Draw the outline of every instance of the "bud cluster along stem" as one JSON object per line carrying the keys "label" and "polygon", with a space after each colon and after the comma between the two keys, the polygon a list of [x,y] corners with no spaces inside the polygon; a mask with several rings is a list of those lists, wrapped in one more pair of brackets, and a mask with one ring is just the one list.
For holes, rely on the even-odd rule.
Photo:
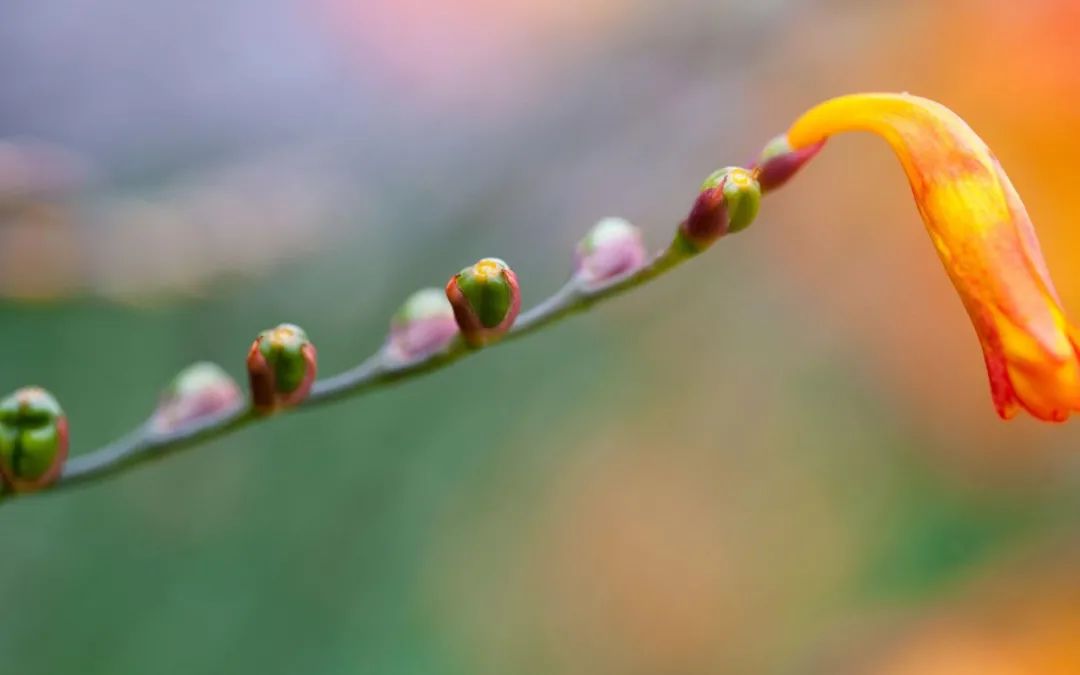
{"label": "bud cluster along stem", "polygon": [[603,218],[577,243],[570,278],[560,290],[525,313],[521,311],[521,290],[516,273],[500,258],[484,258],[451,276],[444,290],[425,288],[411,295],[393,317],[382,349],[354,368],[317,382],[317,352],[304,330],[290,323],[259,333],[248,351],[246,363],[250,392],[248,401],[225,371],[215,364],[197,363],[177,374],[147,422],[120,440],[67,462],[67,420],[55,399],[41,389],[22,389],[0,403],[0,487],[6,495],[88,482],[114,474],[147,460],[230,433],[269,415],[350,397],[435,370],[493,344],[527,335],[569,315],[652,280],[711,246],[719,238],[745,229],[757,216],[762,194],[781,185],[817,151],[792,151],[778,141],[770,144],[751,168],[727,167],[711,174],[703,183],[685,220],[677,227],[672,244],[649,257],[641,230],[622,218]]}

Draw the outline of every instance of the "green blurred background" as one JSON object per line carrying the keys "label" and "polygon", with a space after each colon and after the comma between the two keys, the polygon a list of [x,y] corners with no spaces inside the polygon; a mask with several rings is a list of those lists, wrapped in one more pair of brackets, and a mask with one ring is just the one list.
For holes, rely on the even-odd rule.
{"label": "green blurred background", "polygon": [[[0,673],[234,673],[629,674],[720,673],[1075,674],[1080,666],[1080,427],[995,419],[975,336],[926,239],[898,165],[876,138],[838,138],[796,182],[766,201],[757,225],[659,282],[543,332],[410,384],[265,424],[84,489],[4,503],[0,520]],[[1080,314],[1080,198],[1072,184],[1080,145],[1080,11],[1073,2],[808,2],[429,0],[65,1],[0,6],[0,390],[39,383],[56,393],[70,415],[74,453],[88,451],[130,429],[152,411],[160,389],[187,363],[209,358],[240,378],[246,348],[259,329],[287,320],[303,325],[319,347],[322,373],[344,370],[381,345],[388,319],[404,298],[482,256],[500,255],[516,268],[528,307],[562,283],[575,241],[600,217],[619,214],[642,226],[653,245],[665,244],[709,171],[746,160],[806,107],[829,96],[856,90],[907,90],[946,102],[990,143],[1027,201],[1066,305]]]}

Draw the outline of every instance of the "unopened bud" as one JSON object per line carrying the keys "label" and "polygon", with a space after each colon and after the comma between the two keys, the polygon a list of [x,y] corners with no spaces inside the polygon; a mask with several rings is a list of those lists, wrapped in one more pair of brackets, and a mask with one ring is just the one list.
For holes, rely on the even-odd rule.
{"label": "unopened bud", "polygon": [[389,358],[398,362],[409,362],[431,355],[447,347],[458,333],[458,329],[453,310],[444,292],[436,288],[428,288],[418,291],[409,297],[392,319],[385,352]]}
{"label": "unopened bud", "polygon": [[745,229],[755,218],[760,206],[761,190],[751,171],[738,167],[728,167],[712,173],[705,181],[690,213],[680,227],[680,241],[694,252],[704,250],[722,236]]}
{"label": "unopened bud", "polygon": [[263,414],[296,405],[307,397],[316,376],[317,364],[316,349],[302,329],[294,324],[282,324],[275,328],[263,331],[253,343],[246,359],[253,404],[256,410]]}
{"label": "unopened bud", "polygon": [[647,253],[640,230],[624,219],[611,217],[601,220],[592,229],[577,245],[575,259],[575,267],[577,278],[587,285],[593,286],[631,274],[641,268],[646,263]]}
{"label": "unopened bud", "polygon": [[31,492],[45,488],[54,483],[59,476],[68,454],[68,425],[66,417],[55,398],[45,390],[37,387],[28,387],[19,390],[0,402],[0,475],[7,488],[15,492]]}
{"label": "unopened bud", "polygon": [[763,150],[755,166],[755,171],[763,193],[769,192],[782,186],[819,152],[825,144],[825,140],[797,150],[792,148],[786,134],[781,134],[770,141]]}
{"label": "unopened bud", "polygon": [[481,347],[498,340],[510,329],[520,310],[520,290],[515,274],[504,261],[496,258],[486,258],[462,270],[451,278],[446,287],[446,295],[452,306],[457,324],[466,343],[471,347]]}
{"label": "unopened bud", "polygon": [[173,431],[199,419],[218,414],[237,406],[243,396],[236,382],[216,363],[200,362],[189,366],[177,374],[164,393],[151,422],[153,429],[159,432]]}

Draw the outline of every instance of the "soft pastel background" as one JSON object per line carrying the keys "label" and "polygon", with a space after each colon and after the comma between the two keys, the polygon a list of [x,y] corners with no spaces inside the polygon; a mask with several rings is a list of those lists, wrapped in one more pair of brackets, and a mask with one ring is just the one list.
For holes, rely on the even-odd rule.
{"label": "soft pastel background", "polygon": [[[768,200],[757,225],[664,280],[547,331],[407,386],[267,424],[88,488],[6,504],[0,511],[0,672],[23,675],[156,673],[603,674],[789,673],[923,675],[1080,674],[1080,419],[1059,427],[995,419],[975,336],[926,239],[898,165],[877,138],[841,137],[794,183]],[[505,257],[517,269],[530,305],[561,283],[574,241],[600,216],[625,215],[663,244],[711,169],[745,161],[809,104],[854,90],[908,90],[946,102],[985,136],[1026,199],[1066,306],[1080,319],[1080,69],[1080,4],[1060,2],[593,0],[561,3],[529,0],[58,0],[0,4],[0,390],[34,382],[51,388],[70,412],[75,453],[90,450],[141,421],[172,374],[194,359],[215,359],[239,377],[246,345],[259,329],[287,319],[303,324],[319,346],[324,373],[346,368],[380,345],[388,318],[406,295],[487,254]]]}

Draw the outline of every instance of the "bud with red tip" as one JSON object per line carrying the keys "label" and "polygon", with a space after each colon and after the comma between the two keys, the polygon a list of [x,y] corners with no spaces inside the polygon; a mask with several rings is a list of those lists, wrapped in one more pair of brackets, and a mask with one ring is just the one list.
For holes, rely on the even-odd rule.
{"label": "bud with red tip", "polygon": [[769,192],[782,186],[791,178],[808,162],[815,157],[825,144],[825,140],[821,141],[798,150],[793,149],[786,134],[781,134],[770,141],[765,147],[756,163],[754,168],[763,193]]}
{"label": "bud with red tip", "polygon": [[67,457],[69,444],[67,419],[55,398],[45,390],[37,387],[28,387],[19,390],[0,402],[0,477],[7,488],[15,492],[32,492],[46,488],[58,479]]}
{"label": "bud with red tip", "polygon": [[505,262],[496,258],[486,258],[462,270],[451,278],[446,287],[446,295],[452,306],[457,324],[467,345],[471,347],[481,347],[498,340],[510,329],[520,310],[520,290],[516,276]]}
{"label": "bud with red tip", "polygon": [[302,329],[294,324],[282,324],[275,328],[264,331],[254,341],[247,357],[247,365],[253,405],[257,412],[265,414],[296,405],[306,398],[316,377],[317,363],[316,349]]}
{"label": "bud with red tip", "polygon": [[592,229],[577,245],[575,257],[575,273],[577,278],[587,286],[595,286],[626,276],[640,269],[646,263],[647,253],[640,230],[624,219],[611,217],[601,220]]}
{"label": "bud with red tip", "polygon": [[704,250],[722,236],[742,230],[752,223],[760,207],[761,190],[757,180],[749,170],[738,167],[727,167],[711,174],[704,182],[699,195],[685,221],[680,225],[678,242],[694,253]]}
{"label": "bud with red tip", "polygon": [[386,356],[396,362],[408,362],[427,357],[447,347],[458,333],[458,328],[453,309],[444,292],[436,288],[427,288],[418,291],[409,297],[392,319],[390,330],[385,349]]}
{"label": "bud with red tip", "polygon": [[222,413],[237,406],[242,398],[241,392],[235,381],[216,363],[200,362],[189,366],[177,374],[164,393],[151,421],[152,428],[158,432],[167,432],[175,430],[197,420]]}

